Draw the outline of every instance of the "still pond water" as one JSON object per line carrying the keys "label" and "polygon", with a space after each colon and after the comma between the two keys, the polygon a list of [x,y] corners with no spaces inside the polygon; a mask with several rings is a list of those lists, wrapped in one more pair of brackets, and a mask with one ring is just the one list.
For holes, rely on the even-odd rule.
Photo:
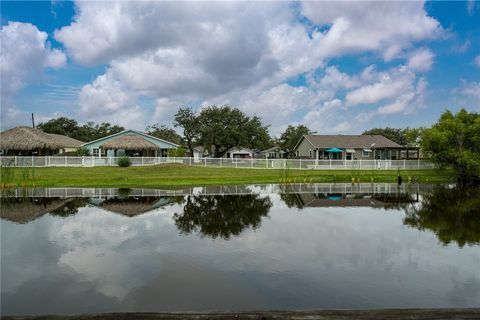
{"label": "still pond water", "polygon": [[23,195],[18,191],[1,196],[1,315],[40,314],[61,314],[134,311],[196,311],[219,310],[356,308],[480,307],[480,193],[478,189],[462,189],[451,186],[418,185],[398,187],[394,185],[311,184],[286,186],[280,185],[211,187],[176,190],[126,189],[37,189]]}

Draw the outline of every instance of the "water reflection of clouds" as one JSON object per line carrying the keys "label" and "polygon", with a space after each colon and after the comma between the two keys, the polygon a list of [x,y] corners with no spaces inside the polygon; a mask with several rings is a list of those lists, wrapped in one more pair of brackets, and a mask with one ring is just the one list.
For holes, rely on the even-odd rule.
{"label": "water reflection of clouds", "polygon": [[[370,208],[311,208],[300,210],[287,208],[277,195],[270,195],[274,205],[258,230],[245,229],[240,235],[229,240],[204,238],[197,234],[181,235],[172,220],[174,213],[181,210],[181,205],[173,205],[131,218],[118,215],[93,207],[81,208],[76,215],[61,220],[48,215],[22,226],[2,220],[2,302],[8,312],[55,312],[136,311],[272,308],[353,308],[478,306],[480,302],[478,266],[480,262],[478,247],[442,246],[432,233],[420,231],[402,226],[403,214],[397,211],[384,212]],[[47,303],[39,307],[36,293],[46,295],[49,290],[58,295],[60,304]]]}

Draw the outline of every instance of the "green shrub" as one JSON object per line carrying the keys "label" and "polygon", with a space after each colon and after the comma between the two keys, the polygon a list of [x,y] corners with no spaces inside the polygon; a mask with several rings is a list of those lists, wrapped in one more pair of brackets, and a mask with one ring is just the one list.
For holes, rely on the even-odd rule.
{"label": "green shrub", "polygon": [[78,156],[90,156],[90,152],[89,149],[88,149],[84,147],[82,147],[78,148],[75,152],[75,155]]}
{"label": "green shrub", "polygon": [[124,157],[120,157],[117,161],[118,166],[123,167],[129,167],[131,164],[131,162],[128,156],[122,156]]}
{"label": "green shrub", "polygon": [[186,152],[186,149],[179,147],[180,148],[170,149],[168,151],[168,156],[171,157],[184,157]]}

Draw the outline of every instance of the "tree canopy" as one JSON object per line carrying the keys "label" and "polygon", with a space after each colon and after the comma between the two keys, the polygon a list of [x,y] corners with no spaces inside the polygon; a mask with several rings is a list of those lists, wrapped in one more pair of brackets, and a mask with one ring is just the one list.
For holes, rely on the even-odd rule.
{"label": "tree canopy", "polygon": [[480,114],[473,112],[468,112],[462,108],[458,113],[454,114],[448,110],[442,114],[438,122],[430,128],[423,131],[421,144],[426,156],[430,158],[435,163],[443,167],[452,167],[455,171],[457,177],[457,181],[461,184],[480,183]]}
{"label": "tree canopy", "polygon": [[182,138],[175,130],[164,125],[154,124],[155,125],[147,126],[146,129],[146,133],[152,136],[165,140],[172,142],[179,145],[182,143]]}
{"label": "tree canopy", "polygon": [[88,142],[125,130],[123,127],[105,122],[96,125],[93,121],[80,126],[76,120],[63,117],[59,117],[40,124],[36,127],[46,133],[59,134],[64,135],[81,141]]}
{"label": "tree canopy", "polygon": [[278,140],[278,144],[280,148],[286,152],[290,156],[294,149],[294,148],[302,136],[312,133],[309,128],[304,125],[299,125],[295,126],[289,125],[284,132],[283,132]]}
{"label": "tree canopy", "polygon": [[201,144],[208,150],[213,149],[213,153],[215,157],[221,157],[230,149],[234,147],[243,147],[255,149],[262,149],[271,146],[272,142],[268,132],[268,127],[263,124],[260,118],[256,116],[250,117],[244,114],[241,110],[227,105],[221,106],[217,106],[213,105],[205,108],[198,114],[187,108],[180,109],[175,116],[175,126],[183,127],[186,145],[189,149],[193,149],[193,146]]}
{"label": "tree canopy", "polygon": [[174,126],[183,128],[184,143],[189,150],[192,157],[193,155],[193,149],[197,142],[200,134],[200,123],[197,115],[192,109],[188,108],[180,108],[175,115],[174,120]]}

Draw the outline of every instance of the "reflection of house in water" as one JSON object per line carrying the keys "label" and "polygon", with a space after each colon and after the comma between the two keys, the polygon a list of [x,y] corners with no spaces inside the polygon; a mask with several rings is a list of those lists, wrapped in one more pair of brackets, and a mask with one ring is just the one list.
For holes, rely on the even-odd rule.
{"label": "reflection of house in water", "polygon": [[417,194],[402,193],[388,193],[366,194],[344,194],[336,193],[334,194],[323,193],[319,194],[296,194],[298,206],[302,208],[311,207],[362,207],[385,208],[400,208],[412,203],[418,202],[419,200]]}
{"label": "reflection of house in water", "polygon": [[89,202],[94,205],[102,208],[108,211],[130,217],[133,217],[153,210],[159,208],[175,203],[176,197],[111,197],[105,198],[90,198]]}
{"label": "reflection of house in water", "polygon": [[22,224],[32,221],[39,217],[43,216],[44,214],[59,210],[66,206],[72,199],[48,198],[1,198],[0,213],[0,217],[3,219]]}

